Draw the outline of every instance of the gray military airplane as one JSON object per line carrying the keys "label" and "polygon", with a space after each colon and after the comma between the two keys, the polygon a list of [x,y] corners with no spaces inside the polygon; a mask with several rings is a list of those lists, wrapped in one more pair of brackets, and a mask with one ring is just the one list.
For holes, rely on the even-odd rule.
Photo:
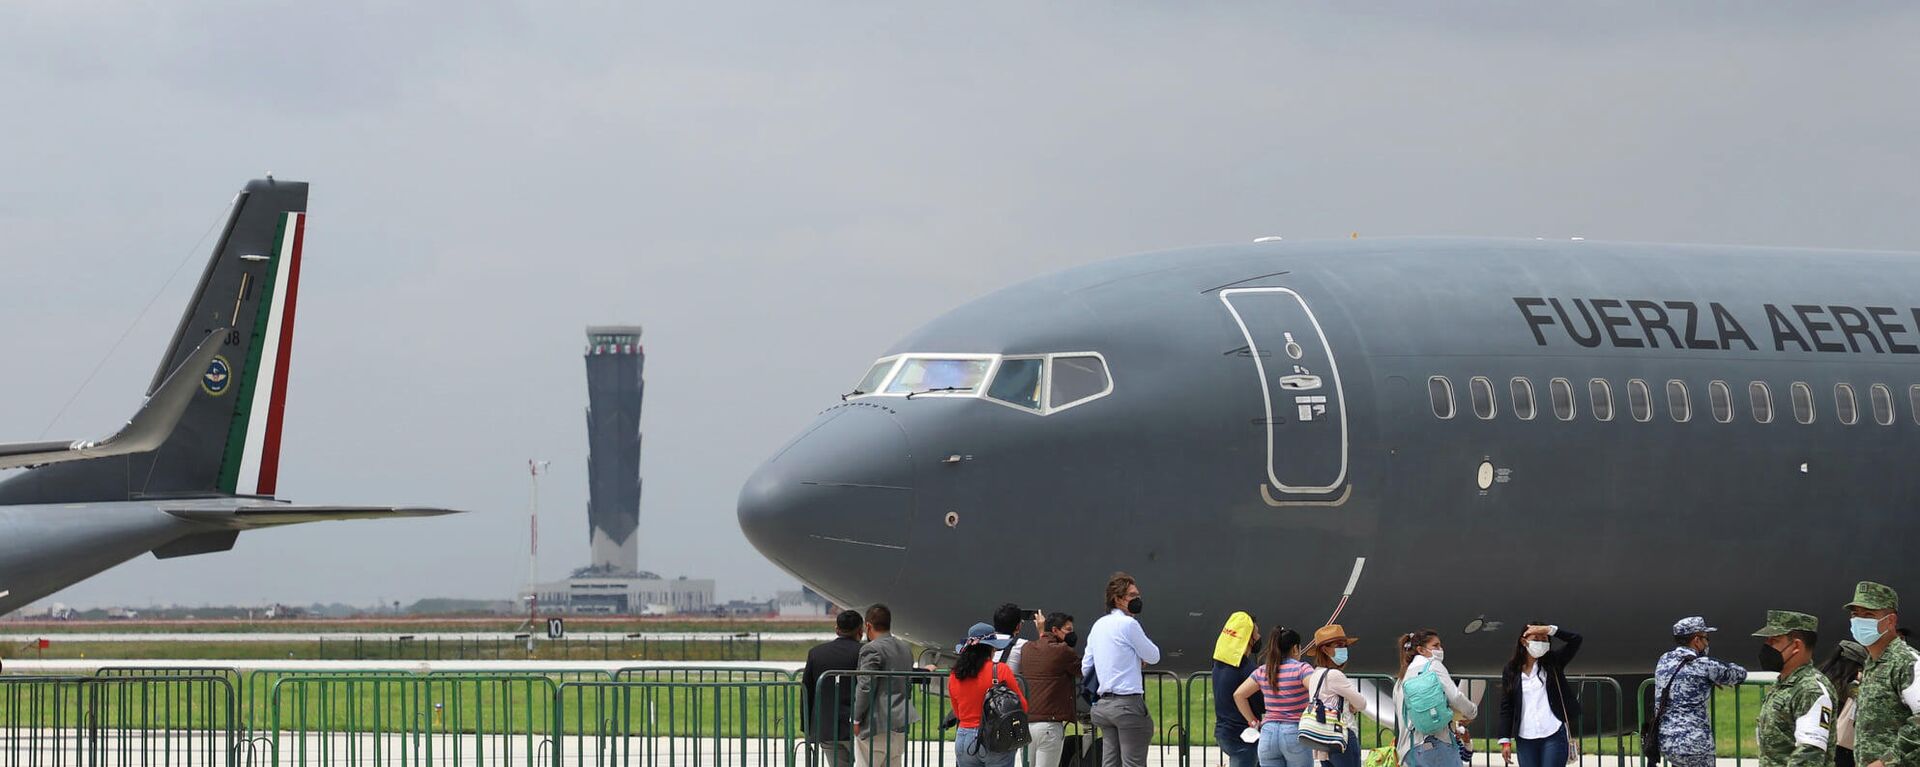
{"label": "gray military airplane", "polygon": [[1441,631],[1455,670],[1490,671],[1506,661],[1524,622],[1551,621],[1586,634],[1578,673],[1647,674],[1679,617],[1700,614],[1743,635],[1770,607],[1814,612],[1842,629],[1852,584],[1860,578],[1919,588],[1920,486],[1909,472],[1920,451],[1920,311],[1909,287],[1920,279],[1916,254],[1564,241],[1367,239],[1329,242],[1265,242],[1142,255],[1076,268],[1005,289],[960,307],[908,335],[744,484],[737,516],[751,543],[778,565],[841,604],[889,603],[904,634],[939,646],[1003,602],[1097,616],[1105,577],[1119,569],[1138,577],[1148,609],[1140,617],[1175,669],[1205,668],[1217,630],[1234,609],[1308,632],[1334,615],[1358,638],[1357,665],[1391,669],[1395,635],[1423,627]]}
{"label": "gray military airplane", "polygon": [[237,197],[218,242],[139,411],[119,433],[98,441],[32,442],[0,445],[0,469],[27,469],[0,482],[0,615],[144,553],[169,558],[229,550],[242,530],[324,520],[426,516],[453,512],[435,508],[298,505],[275,499],[306,218],[308,184],[270,179],[251,181]]}

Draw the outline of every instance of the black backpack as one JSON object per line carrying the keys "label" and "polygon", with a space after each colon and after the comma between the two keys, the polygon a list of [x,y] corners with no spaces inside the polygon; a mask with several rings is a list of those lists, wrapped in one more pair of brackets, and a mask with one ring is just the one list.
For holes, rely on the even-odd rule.
{"label": "black backpack", "polygon": [[982,748],[995,753],[1013,752],[1031,743],[1028,718],[1019,695],[997,676],[997,663],[991,661],[987,669],[991,683],[985,695],[977,742]]}
{"label": "black backpack", "polygon": [[1662,755],[1660,736],[1660,728],[1669,706],[1671,688],[1687,665],[1702,657],[1697,654],[1681,662],[1667,682],[1662,688],[1656,700],[1653,716],[1643,722],[1641,729],[1641,752],[1648,766],[1658,764]]}

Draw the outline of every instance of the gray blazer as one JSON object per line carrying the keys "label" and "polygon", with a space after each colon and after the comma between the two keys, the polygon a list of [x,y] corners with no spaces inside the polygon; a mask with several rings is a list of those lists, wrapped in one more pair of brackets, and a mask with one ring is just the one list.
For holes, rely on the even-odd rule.
{"label": "gray blazer", "polygon": [[[894,732],[906,732],[918,719],[910,698],[911,680],[904,678],[862,676],[857,679],[854,696],[852,721],[866,728],[883,726]],[[859,652],[858,671],[912,672],[912,650],[906,642],[891,635],[866,643]]]}

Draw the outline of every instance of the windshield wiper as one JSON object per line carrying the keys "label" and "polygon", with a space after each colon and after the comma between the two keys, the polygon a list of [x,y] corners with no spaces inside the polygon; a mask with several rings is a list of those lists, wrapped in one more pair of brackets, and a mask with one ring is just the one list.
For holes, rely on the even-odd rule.
{"label": "windshield wiper", "polygon": [[856,388],[849,392],[841,394],[839,399],[844,402],[851,397],[864,395],[870,393]]}
{"label": "windshield wiper", "polygon": [[915,391],[906,395],[906,399],[912,399],[915,395],[945,392],[956,392],[973,391],[975,387],[965,387],[949,386]]}

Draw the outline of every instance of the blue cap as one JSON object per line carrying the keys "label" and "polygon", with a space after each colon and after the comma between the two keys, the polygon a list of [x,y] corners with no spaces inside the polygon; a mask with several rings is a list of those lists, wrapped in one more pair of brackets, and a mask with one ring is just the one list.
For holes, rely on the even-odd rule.
{"label": "blue cap", "polygon": [[965,641],[955,647],[955,652],[962,652],[969,646],[975,644],[985,644],[995,649],[1006,649],[1013,640],[1009,638],[998,638],[992,626],[986,623],[976,623],[969,630]]}
{"label": "blue cap", "polygon": [[1694,616],[1681,619],[1672,626],[1672,634],[1677,637],[1716,632],[1717,629],[1709,626],[1703,617]]}

